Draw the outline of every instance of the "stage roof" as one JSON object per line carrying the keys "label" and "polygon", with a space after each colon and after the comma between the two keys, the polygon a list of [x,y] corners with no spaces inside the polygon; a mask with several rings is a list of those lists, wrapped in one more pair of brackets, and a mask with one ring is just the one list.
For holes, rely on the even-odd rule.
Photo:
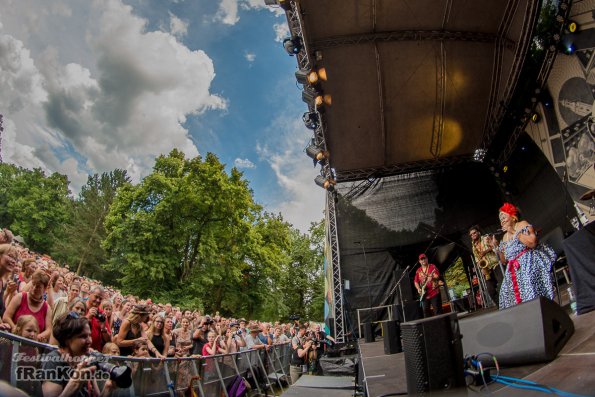
{"label": "stage roof", "polygon": [[[347,1],[325,0],[300,0],[292,2],[287,13],[291,34],[300,33],[304,40],[309,65],[314,68],[325,67],[328,77],[321,85],[323,92],[332,96],[332,105],[322,111],[324,136],[330,155],[330,166],[335,170],[338,181],[355,180],[434,168],[469,160],[478,147],[487,149],[503,117],[515,87],[528,47],[539,9],[539,0],[460,0],[365,0]],[[298,54],[298,67],[303,63]]]}

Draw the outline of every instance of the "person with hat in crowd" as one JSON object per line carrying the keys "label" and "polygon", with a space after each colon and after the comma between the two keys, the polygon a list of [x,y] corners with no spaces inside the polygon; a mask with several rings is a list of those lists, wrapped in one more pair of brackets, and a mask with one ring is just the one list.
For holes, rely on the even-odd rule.
{"label": "person with hat in crowd", "polygon": [[147,324],[146,323],[149,317],[149,311],[146,305],[142,304],[139,304],[134,306],[127,318],[121,324],[119,332],[115,338],[114,342],[117,344],[120,349],[122,356],[128,356],[132,354],[134,345],[136,341],[143,341],[147,342],[148,340],[146,333]]}
{"label": "person with hat in crowd", "polygon": [[493,249],[499,256],[502,263],[507,263],[506,269],[499,296],[500,310],[515,305],[543,296],[553,300],[554,296],[553,278],[550,270],[556,259],[556,255],[552,248],[540,242],[533,226],[524,220],[519,220],[519,212],[517,207],[510,203],[505,203],[499,210],[499,218],[502,229],[505,233],[500,243],[492,236],[490,243]]}
{"label": "person with hat in crowd", "polygon": [[[428,263],[428,258],[424,252],[417,257],[421,266],[416,272],[414,280],[414,284],[420,296],[420,300],[422,304],[424,313],[424,317],[429,317],[433,315],[437,315],[442,313],[442,308],[441,299],[438,282],[440,274],[436,266]],[[434,308],[434,313],[431,312],[430,306]]]}
{"label": "person with hat in crowd", "polygon": [[267,346],[260,340],[259,335],[261,331],[259,324],[253,324],[249,329],[249,333],[245,337],[246,346],[244,347],[247,349],[265,349]]}

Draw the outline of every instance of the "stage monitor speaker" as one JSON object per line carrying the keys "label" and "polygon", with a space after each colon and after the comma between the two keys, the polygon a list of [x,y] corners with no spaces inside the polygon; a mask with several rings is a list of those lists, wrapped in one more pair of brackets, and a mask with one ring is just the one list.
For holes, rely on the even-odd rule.
{"label": "stage monitor speaker", "polygon": [[365,340],[366,343],[370,343],[375,342],[375,337],[373,328],[372,323],[368,322],[364,322],[366,323],[363,323],[363,327]]}
{"label": "stage monitor speaker", "polygon": [[400,323],[396,320],[389,321],[383,322],[384,352],[386,354],[394,354],[399,353],[403,351],[401,342],[400,327]]}
{"label": "stage monitor speaker", "polygon": [[424,319],[401,324],[401,332],[403,348],[405,355],[405,364],[408,394],[421,394],[429,392],[458,390],[466,387],[463,369],[463,352],[457,317],[455,313],[450,313]]}
{"label": "stage monitor speaker", "polygon": [[[406,320],[409,321],[417,320],[423,318],[423,312],[420,304],[417,300],[413,301],[405,302],[405,312]],[[402,305],[398,304],[393,305],[393,319],[397,319],[401,323],[405,322],[405,319],[403,318]]]}
{"label": "stage monitor speaker", "polygon": [[506,309],[466,318],[460,321],[461,333],[463,337],[463,349],[466,356],[486,352],[494,354],[500,364],[511,365],[518,365],[543,362],[553,360],[569,339],[574,331],[574,325],[567,313],[556,303],[546,298],[542,297]]}

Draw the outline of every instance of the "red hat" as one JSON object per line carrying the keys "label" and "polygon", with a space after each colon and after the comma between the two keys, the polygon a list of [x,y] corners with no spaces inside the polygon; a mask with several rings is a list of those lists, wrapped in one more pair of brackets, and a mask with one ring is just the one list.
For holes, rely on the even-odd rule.
{"label": "red hat", "polygon": [[418,259],[427,258],[426,254],[425,253],[421,253],[418,258]]}
{"label": "red hat", "polygon": [[513,217],[517,217],[518,215],[518,209],[513,205],[509,203],[504,203],[502,207],[499,210],[499,211],[507,214]]}

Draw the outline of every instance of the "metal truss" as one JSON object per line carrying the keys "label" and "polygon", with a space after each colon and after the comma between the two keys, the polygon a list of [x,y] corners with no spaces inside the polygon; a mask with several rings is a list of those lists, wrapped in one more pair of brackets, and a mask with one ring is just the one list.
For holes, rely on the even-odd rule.
{"label": "metal truss", "polygon": [[333,310],[334,314],[334,337],[337,343],[345,343],[345,324],[343,298],[343,281],[341,275],[341,271],[336,216],[336,191],[327,191],[326,199],[327,237],[331,250],[331,255],[330,262],[332,266],[333,286],[332,284],[334,300]]}
{"label": "metal truss", "polygon": [[437,54],[436,67],[436,97],[433,118],[433,125],[430,149],[430,153],[437,159],[440,155],[444,125],[445,97],[446,75],[445,54],[444,41],[440,42],[439,53]]}
{"label": "metal truss", "polygon": [[[538,102],[537,100],[533,100],[527,110],[529,110],[521,120],[521,123],[517,125],[510,135],[505,147],[501,152],[497,160],[500,165],[506,162],[514,150],[518,139],[525,130],[528,123],[530,114],[534,112]],[[542,64],[536,80],[536,91],[542,91],[545,87],[546,83],[553,66],[558,53],[557,45],[553,45],[548,47]],[[558,37],[561,37],[564,33],[564,27],[565,21],[569,19],[572,3],[572,1],[568,1],[563,17],[564,17],[557,32]]]}
{"label": "metal truss", "polygon": [[[514,16],[514,2],[509,2],[505,11],[505,15],[498,32],[498,40],[496,41],[494,73],[492,77],[492,84],[488,106],[488,114],[484,126],[484,131],[480,149],[487,150],[491,144],[493,139],[506,115],[507,109],[506,104],[510,103],[520,75],[528,49],[532,39],[532,29],[525,29],[515,50],[511,72],[503,92],[499,94],[500,78],[502,66],[502,58],[504,49],[508,47],[506,37]],[[534,26],[538,17],[540,1],[535,0],[527,2],[526,17],[523,26]],[[501,98],[500,104],[505,104],[496,106],[497,97]]]}
{"label": "metal truss", "polygon": [[[335,202],[336,204],[336,192],[327,190],[326,201],[326,234],[331,253],[330,263],[332,267],[333,312],[334,318],[334,337],[337,343],[341,343],[345,342],[345,328],[343,298],[343,281],[341,277],[340,264],[340,254],[338,240]],[[312,69],[314,64],[310,58],[311,54],[305,32],[299,4],[297,1],[289,1],[290,6],[286,11],[286,15],[290,31],[292,37],[297,37],[301,40],[302,48],[296,56],[299,69],[307,71]],[[326,151],[327,148],[324,131],[326,126],[324,114],[318,110],[315,106],[309,106],[309,112],[315,112],[320,123],[314,131],[314,143],[319,147]],[[328,161],[324,161],[321,172],[326,178],[334,178],[333,170],[331,169]]]}
{"label": "metal truss", "polygon": [[[436,30],[402,30],[398,31],[353,35],[337,36],[315,40],[311,44],[311,49],[314,51],[343,46],[365,44],[373,42],[404,41],[462,41],[488,43],[494,43],[498,39],[497,35],[479,32],[450,31]],[[516,47],[515,42],[509,39],[503,39],[506,48],[513,49]]]}
{"label": "metal truss", "polygon": [[299,68],[303,70],[310,70],[312,65],[310,60],[307,41],[304,33],[303,22],[301,18],[301,10],[298,1],[291,1],[290,4],[291,7],[286,11],[286,15],[290,32],[292,37],[300,37],[302,48],[296,56]]}
{"label": "metal truss", "polygon": [[341,171],[336,172],[337,182],[346,182],[372,178],[377,178],[407,173],[410,173],[440,168],[465,163],[474,159],[472,153],[463,155],[448,157],[441,157],[434,159],[422,160],[413,162],[397,164],[390,166],[383,166]]}

